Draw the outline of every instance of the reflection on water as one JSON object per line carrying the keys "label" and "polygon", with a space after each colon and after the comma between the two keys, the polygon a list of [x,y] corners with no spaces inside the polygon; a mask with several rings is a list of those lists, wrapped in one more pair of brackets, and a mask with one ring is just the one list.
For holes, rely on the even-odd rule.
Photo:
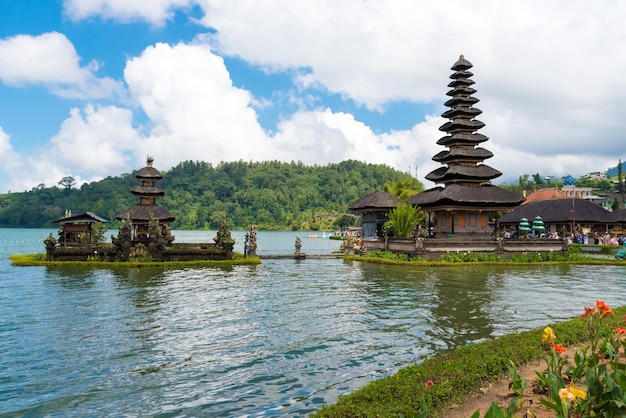
{"label": "reflection on water", "polygon": [[[237,266],[226,269],[199,268],[170,270],[149,268],[115,269],[88,269],[57,267],[14,268],[8,264],[6,247],[0,261],[0,361],[0,413],[59,416],[114,415],[215,416],[303,416],[345,393],[439,351],[525,329],[533,328],[579,315],[583,307],[599,297],[616,306],[624,304],[625,267],[583,266],[422,268],[385,266],[335,260],[266,260],[259,266]],[[267,246],[291,251],[294,234],[285,234],[284,240]],[[280,233],[274,233],[273,239],[280,240]]]}

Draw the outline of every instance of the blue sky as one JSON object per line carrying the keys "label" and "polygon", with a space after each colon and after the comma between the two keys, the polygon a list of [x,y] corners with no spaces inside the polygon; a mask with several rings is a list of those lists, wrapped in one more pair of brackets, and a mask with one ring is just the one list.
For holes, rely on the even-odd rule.
{"label": "blue sky", "polygon": [[622,51],[626,5],[617,0],[600,3],[591,1],[531,0],[522,3],[491,1],[470,4],[461,0],[438,2],[406,0],[313,0],[226,1],[222,0],[0,0],[0,192],[29,190],[38,185],[54,186],[65,175],[86,183],[143,167],[147,154],[155,157],[155,166],[164,171],[186,159],[212,162],[281,160],[323,165],[348,159],[387,164],[416,175],[428,187],[434,186],[422,178],[439,165],[430,159],[442,149],[438,144],[451,66],[462,53],[472,63],[484,134],[492,138],[483,145],[496,155],[484,162],[504,173],[496,182],[513,182],[523,173],[574,177],[613,166],[625,155],[623,143],[626,55]]}

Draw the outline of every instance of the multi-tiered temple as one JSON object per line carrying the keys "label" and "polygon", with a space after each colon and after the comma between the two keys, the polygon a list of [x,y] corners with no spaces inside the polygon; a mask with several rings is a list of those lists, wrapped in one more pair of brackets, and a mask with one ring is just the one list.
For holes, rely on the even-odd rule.
{"label": "multi-tiered temple", "polygon": [[479,146],[490,138],[477,132],[486,125],[475,118],[483,112],[474,106],[479,100],[472,95],[477,91],[471,87],[474,83],[470,69],[473,65],[462,56],[452,67],[453,73],[450,77],[452,81],[447,85],[453,89],[446,94],[452,97],[444,105],[451,108],[443,113],[442,117],[450,119],[438,129],[448,134],[436,142],[448,149],[434,155],[433,160],[443,165],[429,173],[425,178],[441,185],[410,197],[407,201],[429,212],[429,220],[434,232],[440,236],[460,236],[480,238],[494,236],[493,213],[499,211],[508,211],[519,205],[524,200],[523,196],[513,193],[490,184],[491,180],[500,176],[501,172],[483,163],[483,161],[492,157],[493,153]]}
{"label": "multi-tiered temple", "polygon": [[157,204],[157,199],[165,194],[162,188],[156,184],[162,177],[160,171],[153,167],[153,157],[147,157],[147,166],[142,168],[136,172],[135,177],[141,181],[140,185],[134,187],[130,192],[139,198],[140,202],[138,205],[134,205],[117,215],[116,218],[121,221],[129,220],[132,225],[133,233],[133,239],[139,241],[147,241],[150,233],[150,222],[156,223],[162,228],[167,230],[175,218],[171,213]]}

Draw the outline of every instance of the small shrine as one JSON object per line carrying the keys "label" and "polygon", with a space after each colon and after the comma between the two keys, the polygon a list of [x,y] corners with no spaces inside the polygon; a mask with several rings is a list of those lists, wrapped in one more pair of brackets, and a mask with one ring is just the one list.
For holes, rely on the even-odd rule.
{"label": "small shrine", "polygon": [[493,153],[478,145],[487,141],[489,137],[477,132],[486,125],[475,118],[483,112],[474,106],[479,100],[473,96],[476,91],[472,86],[472,64],[461,55],[459,60],[451,67],[453,71],[447,95],[451,97],[445,104],[449,109],[441,115],[449,120],[438,129],[447,134],[438,140],[437,144],[448,148],[431,158],[443,165],[426,175],[426,179],[442,185],[422,192],[409,198],[408,202],[417,206],[428,212],[429,229],[432,228],[436,236],[443,237],[488,238],[495,236],[495,213],[501,211],[509,211],[521,204],[524,200],[523,196],[492,185],[490,181],[500,176],[501,172],[483,163],[483,161],[492,157]]}
{"label": "small shrine", "polygon": [[91,212],[85,212],[74,215],[70,211],[66,211],[64,217],[50,221],[50,223],[57,223],[61,225],[58,233],[59,237],[58,244],[64,246],[87,246],[97,242],[93,229],[94,224],[99,223],[105,223],[109,221]]}
{"label": "small shrine", "polygon": [[[151,225],[156,223],[161,228],[163,233],[169,232],[169,225],[176,219],[171,213],[157,204],[157,199],[165,194],[162,188],[156,184],[162,177],[161,172],[152,166],[154,159],[148,155],[147,160],[147,165],[136,172],[135,177],[141,181],[140,185],[134,187],[130,192],[139,198],[139,203],[120,213],[116,217],[118,220],[127,222],[131,228],[132,236],[133,241],[142,242],[148,242],[150,237],[151,232]],[[156,225],[152,225],[153,230]]]}

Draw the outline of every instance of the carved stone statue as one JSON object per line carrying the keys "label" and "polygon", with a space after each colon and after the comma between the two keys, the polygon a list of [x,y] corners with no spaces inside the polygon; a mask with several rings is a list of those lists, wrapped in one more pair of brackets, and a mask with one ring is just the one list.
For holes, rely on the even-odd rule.
{"label": "carved stone statue", "polygon": [[249,233],[248,240],[248,248],[247,246],[248,251],[247,255],[251,257],[256,257],[257,243],[257,227],[256,225],[252,225]]}
{"label": "carved stone statue", "polygon": [[44,240],[44,242],[46,249],[46,259],[51,262],[54,258],[54,252],[57,242],[57,241],[53,236],[51,232],[48,237]]}
{"label": "carved stone statue", "polygon": [[296,237],[295,246],[295,254],[298,255],[301,253],[301,247],[302,245],[300,237]]}

